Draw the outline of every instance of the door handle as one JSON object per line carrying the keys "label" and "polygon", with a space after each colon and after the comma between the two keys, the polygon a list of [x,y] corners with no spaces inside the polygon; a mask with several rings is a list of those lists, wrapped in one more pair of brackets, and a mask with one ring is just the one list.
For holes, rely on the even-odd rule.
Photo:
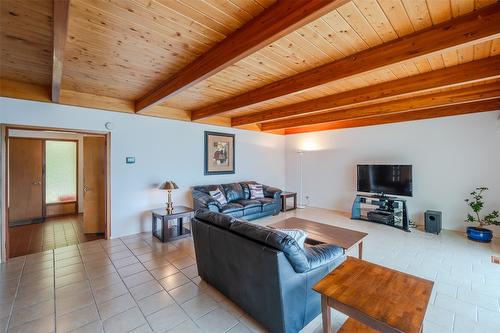
{"label": "door handle", "polygon": [[32,185],[40,185],[43,183],[40,181],[36,181],[32,182]]}
{"label": "door handle", "polygon": [[86,185],[83,187],[83,191],[86,192],[90,191],[90,190]]}

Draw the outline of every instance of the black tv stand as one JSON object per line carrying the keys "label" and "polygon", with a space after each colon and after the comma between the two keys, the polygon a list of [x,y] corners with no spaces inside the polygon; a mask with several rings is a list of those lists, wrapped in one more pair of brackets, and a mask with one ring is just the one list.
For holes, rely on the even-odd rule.
{"label": "black tv stand", "polygon": [[357,194],[352,207],[352,212],[351,219],[364,220],[389,225],[410,232],[409,226],[406,202],[406,200],[395,197],[385,196],[384,194],[378,195],[365,195]]}

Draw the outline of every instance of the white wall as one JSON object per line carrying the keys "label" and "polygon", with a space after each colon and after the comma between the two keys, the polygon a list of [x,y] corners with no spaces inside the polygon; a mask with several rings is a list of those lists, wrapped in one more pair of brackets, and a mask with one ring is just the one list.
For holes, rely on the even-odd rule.
{"label": "white wall", "polygon": [[[304,191],[310,198],[309,205],[331,209],[350,211],[356,188],[356,163],[388,163],[414,164],[414,197],[409,199],[410,214],[419,224],[423,223],[423,212],[428,209],[443,211],[444,228],[463,230],[463,219],[468,209],[462,201],[475,186],[485,185],[491,188],[487,196],[488,208],[500,209],[500,124],[498,112],[493,112],[404,123],[294,135],[287,137],[157,118],[38,102],[0,98],[0,123],[99,131],[105,131],[104,124],[111,121],[114,125],[111,137],[111,194],[112,238],[151,229],[149,209],[164,206],[166,195],[155,187],[166,179],[173,179],[181,188],[174,192],[174,204],[191,205],[190,186],[252,179],[290,190],[297,190],[297,149],[308,150],[304,156]],[[203,176],[203,144],[205,130],[236,133],[236,175]],[[136,156],[136,164],[125,164],[125,156]],[[500,228],[495,228],[496,235],[500,236]]]}
{"label": "white wall", "polygon": [[[464,230],[463,220],[468,210],[463,200],[474,187],[483,185],[489,187],[490,191],[486,194],[487,208],[500,210],[500,115],[497,111],[486,113],[367,127],[293,135],[286,138],[286,189],[296,190],[298,186],[297,150],[307,150],[304,155],[304,196],[310,196],[308,205],[344,211],[350,211],[356,191],[356,164],[413,164],[413,198],[408,199],[409,210],[412,218],[419,224],[423,224],[423,214],[426,209],[443,211],[443,228],[447,229]],[[493,228],[497,236],[500,236],[500,228]]]}
{"label": "white wall", "polygon": [[[104,123],[111,122],[115,125],[111,135],[111,200],[112,238],[152,229],[149,209],[163,207],[166,200],[166,192],[155,189],[161,182],[168,179],[174,180],[181,188],[173,193],[174,204],[192,205],[190,186],[201,184],[209,184],[248,180],[254,180],[267,184],[280,187],[284,187],[284,148],[285,138],[281,136],[158,118],[61,105],[5,98],[0,98],[0,123],[53,127],[84,130],[105,131]],[[236,134],[236,175],[204,176],[204,130],[217,131]],[[135,156],[136,164],[125,164],[125,156]]]}

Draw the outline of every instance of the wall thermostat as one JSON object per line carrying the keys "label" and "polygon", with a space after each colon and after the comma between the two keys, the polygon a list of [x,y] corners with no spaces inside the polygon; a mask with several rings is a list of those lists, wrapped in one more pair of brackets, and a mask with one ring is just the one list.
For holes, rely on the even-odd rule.
{"label": "wall thermostat", "polygon": [[129,164],[134,164],[135,162],[135,157],[126,157],[126,163]]}

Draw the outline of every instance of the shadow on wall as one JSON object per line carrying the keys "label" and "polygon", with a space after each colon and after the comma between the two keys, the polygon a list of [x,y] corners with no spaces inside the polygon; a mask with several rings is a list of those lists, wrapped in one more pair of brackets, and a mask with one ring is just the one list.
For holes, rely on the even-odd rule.
{"label": "shadow on wall", "polygon": [[151,211],[145,211],[140,214],[140,233],[146,232],[150,232],[151,231],[152,221],[152,215]]}
{"label": "shadow on wall", "polygon": [[184,193],[184,200],[182,201],[189,203],[189,206],[192,207],[193,207],[192,191],[192,187],[189,187],[189,190]]}

